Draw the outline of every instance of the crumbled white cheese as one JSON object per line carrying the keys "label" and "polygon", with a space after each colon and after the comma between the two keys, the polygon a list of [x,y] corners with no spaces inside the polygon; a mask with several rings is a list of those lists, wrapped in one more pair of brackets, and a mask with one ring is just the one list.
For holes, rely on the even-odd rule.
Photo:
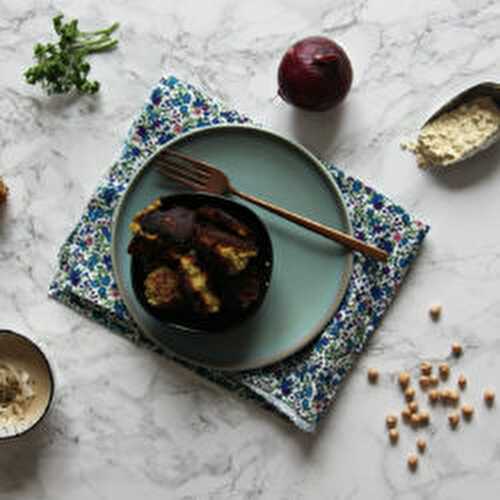
{"label": "crumbled white cheese", "polygon": [[16,424],[25,419],[26,412],[35,395],[29,375],[25,370],[19,369],[8,363],[0,362],[0,426],[2,427]]}
{"label": "crumbled white cheese", "polygon": [[440,166],[445,166],[466,157],[500,131],[500,109],[490,97],[480,97],[464,104],[438,117],[423,127],[416,142],[403,142],[401,146],[415,154],[419,167]]}

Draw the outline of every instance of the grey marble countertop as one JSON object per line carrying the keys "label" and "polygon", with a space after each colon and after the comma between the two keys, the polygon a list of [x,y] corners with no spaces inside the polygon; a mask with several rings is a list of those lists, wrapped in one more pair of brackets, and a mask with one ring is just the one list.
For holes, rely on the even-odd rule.
{"label": "grey marble countertop", "polygon": [[[432,109],[455,90],[474,82],[500,78],[500,4],[494,0],[450,0],[411,2],[403,0],[328,0],[183,1],[83,0],[79,2],[39,0],[0,1],[0,173],[10,186],[11,196],[0,222],[0,299],[2,326],[26,333],[43,344],[57,365],[59,380],[57,403],[43,426],[20,441],[0,446],[0,500],[172,499],[440,499],[498,498],[500,487],[500,415],[495,407],[488,412],[480,400],[483,388],[490,384],[500,392],[500,256],[498,215],[500,211],[500,146],[455,169],[437,174],[419,170],[410,154],[400,151],[399,140],[412,132]],[[160,75],[173,72],[236,106],[269,127],[297,140],[322,157],[369,182],[433,226],[422,252],[399,295],[353,374],[347,379],[333,409],[315,435],[307,435],[256,407],[208,385],[160,357],[139,349],[47,298],[47,287],[55,269],[57,250],[77,219],[97,181],[116,156],[131,120]],[[397,447],[389,446],[383,422],[387,412],[401,409],[401,397],[394,384],[400,369],[416,370],[421,360],[437,361],[447,355],[452,341],[462,342],[465,352],[458,366],[471,380],[463,398],[476,406],[475,419],[453,432],[447,427],[445,410],[438,410],[425,432],[428,448],[416,473],[408,473],[405,456],[414,449],[416,433],[404,427]],[[23,82],[22,72],[31,62],[32,44],[47,37],[51,18],[59,9],[90,27],[121,21],[119,50],[92,59],[93,73],[103,84],[98,98],[48,98]],[[299,112],[276,98],[276,70],[281,55],[293,41],[310,34],[323,34],[338,40],[351,56],[356,77],[348,100],[334,112],[321,114]],[[371,366],[379,368],[382,377],[376,388],[366,384],[366,369]],[[443,305],[442,320],[434,324],[427,310],[434,301]]]}

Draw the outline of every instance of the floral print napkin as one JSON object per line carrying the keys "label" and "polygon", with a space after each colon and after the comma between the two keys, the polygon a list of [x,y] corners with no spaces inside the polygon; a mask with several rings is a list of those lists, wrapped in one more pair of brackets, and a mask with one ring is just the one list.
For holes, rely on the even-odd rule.
{"label": "floral print napkin", "polygon": [[[383,247],[391,253],[388,263],[377,263],[355,252],[351,281],[340,307],[326,328],[310,345],[288,359],[265,368],[234,373],[227,373],[201,368],[176,360],[202,376],[286,416],[302,430],[312,432],[331,405],[339,386],[379,324],[400,286],[424,239],[429,227],[408,214],[405,210],[359,180],[348,176],[334,166],[328,166],[329,171],[342,192],[356,237]],[[141,334],[129,315],[121,299],[113,276],[110,251],[112,216],[121,195],[146,158],[179,134],[195,128],[228,123],[246,123],[249,119],[173,76],[167,76],[156,85],[144,107],[133,123],[119,159],[104,176],[90,200],[81,218],[60,250],[57,271],[48,294],[63,303],[105,325],[139,345],[154,348]]]}

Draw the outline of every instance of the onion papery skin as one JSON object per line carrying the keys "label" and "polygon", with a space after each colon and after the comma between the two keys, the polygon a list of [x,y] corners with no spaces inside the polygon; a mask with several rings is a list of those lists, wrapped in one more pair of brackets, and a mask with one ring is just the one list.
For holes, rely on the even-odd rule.
{"label": "onion papery skin", "polygon": [[278,71],[278,93],[286,102],[301,108],[314,111],[325,111],[339,104],[347,95],[352,85],[353,73],[350,61],[346,53],[340,45],[326,37],[315,36],[300,40],[287,50],[281,61]]}

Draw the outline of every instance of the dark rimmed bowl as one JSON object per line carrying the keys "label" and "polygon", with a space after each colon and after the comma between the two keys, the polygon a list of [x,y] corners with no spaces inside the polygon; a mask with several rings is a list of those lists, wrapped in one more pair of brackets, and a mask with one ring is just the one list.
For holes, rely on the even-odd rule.
{"label": "dark rimmed bowl", "polygon": [[11,363],[16,367],[23,369],[28,372],[34,383],[35,396],[28,409],[25,421],[15,427],[0,429],[0,443],[18,438],[32,430],[45,418],[51,407],[54,398],[55,386],[55,379],[53,370],[47,357],[36,343],[24,335],[8,330],[1,329],[0,334],[0,361],[5,361]]}
{"label": "dark rimmed bowl", "polygon": [[221,332],[225,329],[252,316],[258,310],[265,298],[271,279],[273,264],[273,252],[271,240],[268,230],[262,221],[250,208],[227,197],[202,193],[182,193],[160,198],[163,210],[177,206],[196,209],[202,206],[209,206],[222,209],[248,226],[254,233],[259,250],[259,254],[253,264],[261,274],[259,298],[245,310],[232,313],[217,314],[212,317],[197,315],[191,311],[184,314],[178,311],[162,311],[151,306],[145,298],[143,285],[146,275],[143,265],[135,255],[131,257],[131,267],[132,285],[135,293],[143,308],[156,318],[164,322],[166,326],[187,334],[201,334]]}

